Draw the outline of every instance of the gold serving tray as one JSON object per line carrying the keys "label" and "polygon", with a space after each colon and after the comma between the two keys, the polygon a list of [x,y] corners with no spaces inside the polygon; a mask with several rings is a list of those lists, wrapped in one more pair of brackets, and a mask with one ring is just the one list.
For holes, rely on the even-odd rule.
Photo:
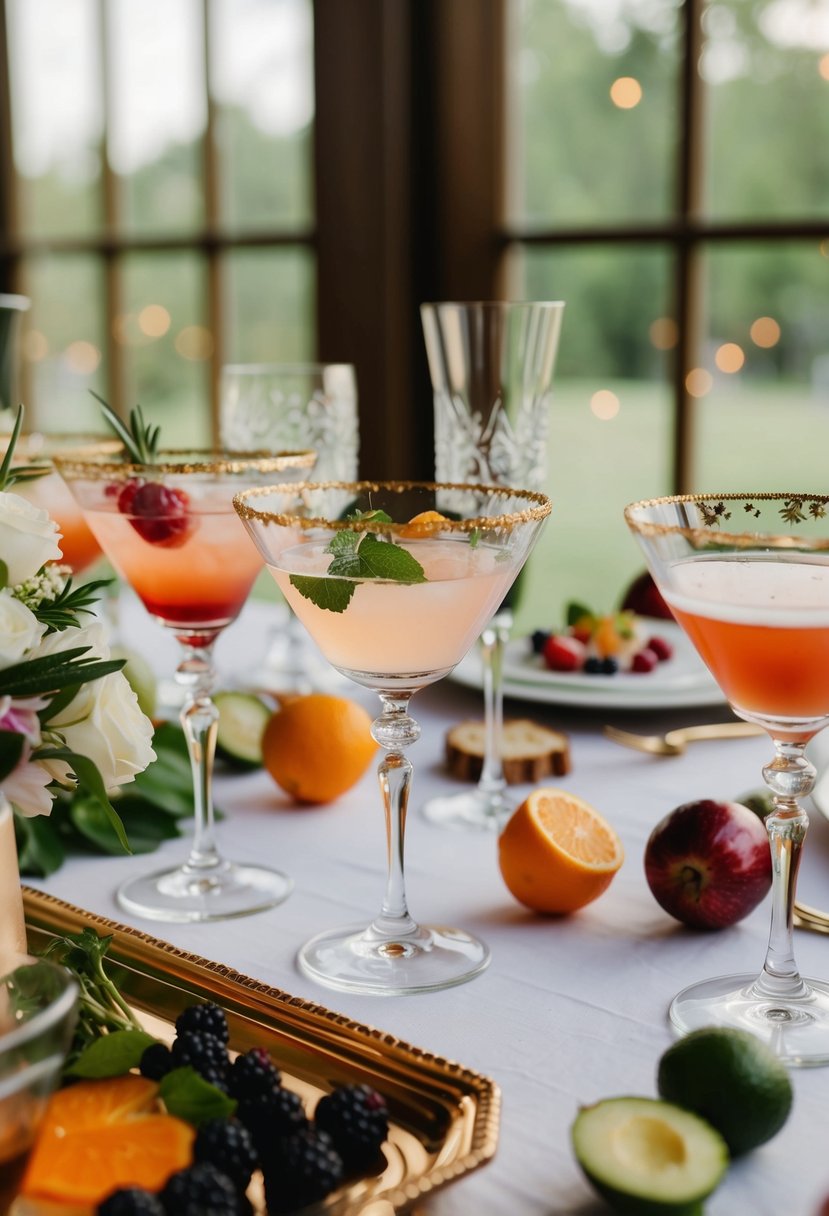
{"label": "gold serving tray", "polygon": [[[492,1080],[368,1026],[247,977],[226,966],[189,954],[135,929],[98,917],[42,892],[24,886],[24,903],[30,950],[39,951],[52,936],[89,927],[102,936],[113,935],[108,952],[108,970],[149,1032],[172,1041],[175,1018],[187,1004],[211,999],[227,1012],[231,1048],[240,1052],[257,1045],[265,1046],[281,1069],[286,1086],[300,1093],[310,1111],[318,1097],[340,1083],[369,1083],[385,1096],[390,1110],[390,1136],[384,1147],[385,1169],[342,1188],[312,1210],[331,1216],[387,1216],[399,1212],[411,1212],[418,1201],[486,1164],[496,1152],[501,1093]],[[260,1195],[253,1195],[259,1213],[265,1211]]]}

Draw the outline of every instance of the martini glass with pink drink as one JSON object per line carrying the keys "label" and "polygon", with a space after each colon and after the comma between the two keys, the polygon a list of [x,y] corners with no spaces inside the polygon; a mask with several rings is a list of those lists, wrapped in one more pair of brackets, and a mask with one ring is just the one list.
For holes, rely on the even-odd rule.
{"label": "martini glass with pink drink", "polygon": [[446,675],[470,649],[522,568],[551,506],[543,494],[494,487],[395,482],[328,482],[253,488],[237,495],[233,502],[288,603],[333,667],[352,680],[377,692],[383,709],[371,728],[373,737],[385,752],[378,769],[386,819],[388,871],[381,913],[369,924],[335,929],[318,935],[299,950],[299,965],[307,975],[332,988],[363,993],[398,994],[439,989],[466,981],[484,969],[490,958],[486,945],[462,929],[417,924],[408,911],[404,880],[404,831],[413,768],[404,750],[418,739],[421,729],[408,712],[412,694]]}
{"label": "martini glass with pink drink", "polygon": [[786,1063],[803,1066],[829,1064],[829,982],[801,978],[793,952],[793,911],[797,873],[809,818],[800,801],[810,793],[817,773],[803,751],[812,737],[829,724],[829,495],[765,493],[679,496],[636,503],[625,508],[626,521],[640,543],[661,593],[739,716],[766,729],[774,746],[774,756],[762,772],[775,806],[766,818],[773,864],[771,926],[767,957],[760,973],[723,976],[693,984],[675,997],[669,1011],[672,1023],[682,1033],[710,1024],[748,1029],[765,1040]]}
{"label": "martini glass with pink drink", "polygon": [[[210,696],[214,678],[212,648],[220,633],[237,617],[263,564],[241,528],[231,501],[240,487],[308,473],[314,462],[314,453],[285,453],[266,456],[240,453],[156,451],[154,443],[132,447],[139,460],[99,457],[54,457],[55,465],[81,507],[89,527],[120,577],[130,584],[152,617],[176,636],[183,654],[174,677],[186,694],[180,717],[189,748],[194,781],[195,835],[186,863],[129,880],[116,892],[120,904],[134,914],[158,920],[179,922],[223,919],[255,912],[282,902],[291,890],[292,881],[276,869],[223,859],[216,844],[211,788],[218,712]],[[133,411],[133,430],[140,433],[144,422]]]}

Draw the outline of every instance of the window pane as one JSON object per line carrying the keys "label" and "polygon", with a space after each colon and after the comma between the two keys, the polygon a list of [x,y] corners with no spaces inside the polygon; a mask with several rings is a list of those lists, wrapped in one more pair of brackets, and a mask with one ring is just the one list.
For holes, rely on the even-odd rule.
{"label": "window pane", "polygon": [[224,299],[227,311],[225,341],[226,362],[287,362],[313,358],[315,350],[314,256],[306,249],[240,250],[226,257],[224,264]]}
{"label": "window pane", "polygon": [[105,396],[105,323],[103,313],[104,285],[100,263],[92,257],[76,255],[32,257],[23,265],[23,289],[32,301],[31,311],[27,313],[21,347],[24,403],[27,407],[26,427],[54,431],[101,430],[99,407],[89,392],[90,387]]}
{"label": "window pane", "polygon": [[124,313],[114,321],[114,334],[124,351],[127,400],[130,405],[140,402],[147,418],[161,426],[163,447],[210,446],[211,440],[209,369],[213,343],[205,318],[206,282],[202,258],[190,253],[167,253],[159,255],[135,254],[124,261]]}
{"label": "window pane", "polygon": [[701,489],[776,490],[824,490],[826,485],[826,454],[829,449],[829,337],[823,319],[829,310],[829,244],[784,242],[771,246],[712,249],[702,268],[710,312],[693,390],[698,393],[695,406],[694,485]]}
{"label": "window pane", "polygon": [[206,126],[206,112],[202,9],[199,0],[140,0],[109,0],[107,7],[110,35],[110,88],[112,99],[109,121],[109,155],[112,168],[120,176],[124,228],[133,233],[153,233],[190,230],[204,221],[201,173],[201,140]]}
{"label": "window pane", "polygon": [[713,216],[740,218],[799,217],[825,214],[829,174],[829,33],[826,4],[730,1],[708,5],[703,16],[704,46],[699,68],[706,83],[707,137],[707,204]]}
{"label": "window pane", "polygon": [[622,518],[624,505],[633,500],[670,491],[672,420],[668,361],[675,331],[668,312],[671,262],[665,250],[593,248],[584,250],[528,251],[516,257],[512,284],[516,298],[564,300],[566,304],[554,385],[547,492],[553,500],[552,516],[531,558],[517,615],[517,632],[560,625],[566,601],[577,599],[601,612],[614,609],[627,582],[643,565]]}
{"label": "window pane", "polygon": [[103,131],[100,48],[96,0],[7,0],[7,10],[14,163],[19,176],[19,222],[22,233],[33,236],[59,236],[87,234],[100,224],[100,213],[96,187],[101,175],[100,150]]}
{"label": "window pane", "polygon": [[229,229],[249,231],[270,227],[299,229],[313,222],[311,126],[314,112],[313,54],[313,24],[310,0],[213,0],[211,7],[211,85],[216,104],[217,140],[222,166],[220,177],[222,219]]}
{"label": "window pane", "polygon": [[509,58],[508,153],[510,157],[508,219],[515,223],[568,225],[663,217],[671,210],[675,177],[673,161],[678,90],[678,6],[671,0],[622,0],[610,7],[592,0],[508,0],[511,26]]}

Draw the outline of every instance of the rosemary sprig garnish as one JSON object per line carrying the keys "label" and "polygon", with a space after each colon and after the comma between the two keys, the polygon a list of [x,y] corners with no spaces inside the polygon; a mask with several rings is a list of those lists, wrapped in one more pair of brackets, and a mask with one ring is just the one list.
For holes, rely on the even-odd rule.
{"label": "rosemary sprig garnish", "polygon": [[19,404],[14,426],[0,467],[0,491],[8,490],[16,483],[42,477],[50,471],[50,466],[46,464],[36,465],[18,465],[12,468],[12,462],[16,446],[22,427],[24,412],[24,406]]}
{"label": "rosemary sprig garnish", "polygon": [[160,436],[160,427],[151,425],[145,421],[141,405],[136,405],[130,412],[128,428],[103,398],[93,390],[89,390],[100,404],[105,420],[124,445],[132,463],[139,464],[152,464],[156,461]]}

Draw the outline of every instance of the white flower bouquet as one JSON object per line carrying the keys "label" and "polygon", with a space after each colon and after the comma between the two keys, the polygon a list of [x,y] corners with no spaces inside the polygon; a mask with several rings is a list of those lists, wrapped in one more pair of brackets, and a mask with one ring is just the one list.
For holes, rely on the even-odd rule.
{"label": "white flower bouquet", "polygon": [[80,625],[79,616],[92,613],[100,582],[74,588],[66,567],[55,564],[61,557],[58,528],[48,514],[9,489],[16,482],[42,473],[42,469],[12,466],[13,454],[22,423],[21,407],[0,470],[0,788],[13,809],[22,817],[48,816],[60,791],[78,791],[107,819],[125,851],[130,848],[122,822],[111,803],[109,794],[133,779],[154,760],[152,724],[139,708],[137,697],[121,671],[125,660],[111,658],[103,626],[96,619]]}

